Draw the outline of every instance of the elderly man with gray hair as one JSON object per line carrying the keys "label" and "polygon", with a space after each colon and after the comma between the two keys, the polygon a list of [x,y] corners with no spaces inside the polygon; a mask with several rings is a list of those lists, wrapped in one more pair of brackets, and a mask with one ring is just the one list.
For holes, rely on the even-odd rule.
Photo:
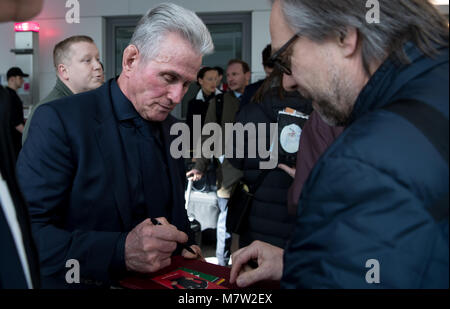
{"label": "elderly man with gray hair", "polygon": [[[195,245],[184,205],[184,161],[170,157],[169,148],[173,138],[169,133],[171,125],[177,121],[169,113],[180,103],[191,82],[195,81],[204,55],[212,52],[213,48],[211,37],[206,27],[195,13],[173,4],[160,4],[142,17],[129,44],[123,52],[122,72],[117,79],[111,79],[98,89],[44,104],[36,110],[27,140],[17,164],[19,181],[29,206],[34,237],[39,251],[43,287],[77,287],[90,284],[107,285],[121,278],[128,272],[151,273],[170,265],[172,255],[177,254],[189,258],[202,258],[200,248]],[[77,266],[80,276],[79,285],[67,273],[66,263]]]}
{"label": "elderly man with gray hair", "polygon": [[[449,180],[448,153],[449,75],[448,22],[428,0],[378,0],[379,6],[366,9],[366,0],[273,0],[270,25],[273,51],[272,59],[283,74],[283,84],[285,88],[299,91],[313,102],[313,107],[328,125],[342,125],[347,128],[318,160],[303,188],[298,206],[296,224],[290,241],[285,250],[260,242],[256,242],[234,254],[230,281],[245,286],[264,279],[281,280],[282,288],[449,288]],[[373,22],[370,11],[379,8],[380,22]],[[254,270],[246,266],[250,260],[257,260],[258,267]]]}

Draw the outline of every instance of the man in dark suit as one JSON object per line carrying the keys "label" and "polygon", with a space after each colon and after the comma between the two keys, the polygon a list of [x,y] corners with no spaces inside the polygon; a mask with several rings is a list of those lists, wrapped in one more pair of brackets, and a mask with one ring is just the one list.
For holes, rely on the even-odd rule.
{"label": "man in dark suit", "polygon": [[[144,273],[154,272],[169,265],[172,254],[181,254],[187,258],[201,258],[201,249],[195,245],[184,205],[184,167],[182,159],[174,159],[170,154],[170,145],[173,139],[169,133],[171,125],[177,121],[169,114],[181,100],[191,82],[195,81],[204,54],[212,52],[213,47],[211,37],[204,23],[192,12],[172,4],[162,4],[145,14],[139,23],[128,47],[124,50],[122,74],[95,90],[47,103],[37,109],[30,125],[29,134],[18,161],[18,176],[25,196],[29,204],[33,231],[40,255],[43,287],[78,287],[82,285],[66,283],[67,271],[66,262],[73,259],[79,263],[80,283],[87,284],[108,285],[121,278],[128,271]],[[181,248],[180,243],[187,243],[197,254],[192,254]],[[154,225],[149,218],[156,218],[162,225]]]}
{"label": "man in dark suit", "polygon": [[[289,243],[284,250],[262,242],[256,242],[234,253],[230,282],[245,287],[263,280],[281,280],[281,288],[312,288],[391,289],[398,288],[449,289],[449,172],[448,159],[449,93],[448,89],[449,69],[449,43],[448,20],[428,1],[379,1],[379,15],[383,16],[382,27],[373,26],[368,20],[365,4],[358,0],[340,1],[273,0],[270,18],[270,31],[274,52],[272,59],[275,65],[283,74],[283,87],[290,91],[297,90],[311,101],[314,109],[324,122],[331,126],[345,126],[345,129],[318,159],[303,186],[297,208],[297,216]],[[257,260],[258,268],[249,270],[245,265],[251,260]]]}
{"label": "man in dark suit", "polygon": [[[11,103],[10,98],[6,90],[0,85],[0,242],[1,246],[0,263],[0,289],[23,289],[40,287],[39,274],[39,265],[37,251],[32,239],[28,213],[26,203],[21,194],[15,175],[15,155],[12,147],[10,114],[11,110]],[[0,0],[0,22],[11,21],[20,21],[29,19],[38,14],[42,8],[43,0],[22,0],[18,1]]]}
{"label": "man in dark suit", "polygon": [[15,176],[15,154],[12,147],[12,143],[10,121],[9,117],[10,111],[10,99],[8,94],[4,88],[0,85],[0,243],[2,247],[0,257],[0,288],[39,288],[39,266],[36,248],[32,239],[27,206],[20,192]]}

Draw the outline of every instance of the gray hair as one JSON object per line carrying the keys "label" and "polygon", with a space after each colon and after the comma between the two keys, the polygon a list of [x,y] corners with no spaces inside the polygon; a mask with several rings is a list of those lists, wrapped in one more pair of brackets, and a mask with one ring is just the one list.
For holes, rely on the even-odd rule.
{"label": "gray hair", "polygon": [[[331,37],[338,37],[344,35],[349,27],[357,29],[361,38],[363,63],[365,70],[369,74],[369,64],[375,61],[382,61],[391,55],[401,63],[408,64],[409,60],[403,49],[405,42],[412,41],[425,54],[430,57],[438,53],[436,45],[447,46],[449,37],[447,21],[428,0],[379,0],[380,14],[380,23],[368,23],[365,18],[368,11],[365,0],[280,0],[283,13],[292,29],[313,41],[320,42]],[[276,0],[271,0],[272,4]]]}
{"label": "gray hair", "polygon": [[189,42],[194,50],[199,54],[204,55],[212,53],[214,48],[210,34],[207,28],[200,18],[193,12],[172,3],[163,3],[150,10],[142,17],[137,26],[131,39],[130,44],[135,45],[143,56],[146,61],[153,59],[158,55],[159,49],[163,38],[169,33],[176,33]]}

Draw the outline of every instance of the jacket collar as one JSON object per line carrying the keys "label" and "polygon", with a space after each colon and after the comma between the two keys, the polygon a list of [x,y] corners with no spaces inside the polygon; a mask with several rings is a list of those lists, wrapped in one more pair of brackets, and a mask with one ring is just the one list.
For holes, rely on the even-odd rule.
{"label": "jacket collar", "polygon": [[117,118],[120,121],[126,120],[138,117],[140,116],[129,99],[124,95],[119,86],[116,79],[111,79],[111,95],[113,108]]}
{"label": "jacket collar", "polygon": [[[202,89],[200,89],[196,97],[196,101],[197,100],[205,101],[205,100]],[[223,93],[218,89],[216,87],[215,94],[216,95]]]}
{"label": "jacket collar", "polygon": [[61,80],[57,75],[56,82],[56,84],[54,88],[61,96],[62,97],[74,95],[74,94]]}
{"label": "jacket collar", "polygon": [[[448,61],[448,48],[444,47],[439,49],[440,53],[436,58],[432,59],[424,55],[416,46],[411,43],[407,43],[404,47],[406,54],[412,63],[405,65],[401,65],[390,57],[380,66],[360,93],[355,103],[350,119],[349,124],[371,111],[381,108],[389,103],[399,99],[407,99],[409,95],[401,92],[401,89],[409,82],[427,71]],[[412,98],[414,94],[409,94]]]}

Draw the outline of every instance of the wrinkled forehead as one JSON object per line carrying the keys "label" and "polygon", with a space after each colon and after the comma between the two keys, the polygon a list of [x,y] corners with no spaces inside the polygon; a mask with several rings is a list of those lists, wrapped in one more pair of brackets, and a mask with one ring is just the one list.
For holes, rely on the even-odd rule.
{"label": "wrinkled forehead", "polygon": [[202,55],[195,51],[192,47],[190,43],[178,36],[169,36],[161,45],[158,54],[150,63],[155,63],[160,66],[161,70],[170,70],[175,72],[185,80],[188,81],[196,81],[197,73],[201,65],[202,59]]}

